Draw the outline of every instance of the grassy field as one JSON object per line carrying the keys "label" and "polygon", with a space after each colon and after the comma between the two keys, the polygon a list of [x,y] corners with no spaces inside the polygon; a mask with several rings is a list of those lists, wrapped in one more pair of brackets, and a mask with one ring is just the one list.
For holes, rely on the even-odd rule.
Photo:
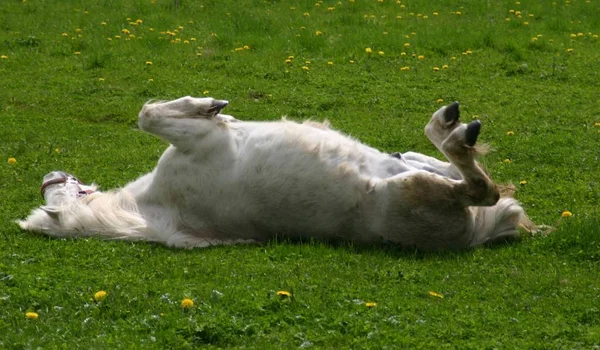
{"label": "grassy field", "polygon": [[[0,2],[0,159],[0,221],[0,348],[181,348],[202,346],[224,348],[591,348],[600,346],[600,115],[598,106],[600,47],[600,4],[599,0],[448,1],[405,0],[305,1],[219,1],[155,0],[109,1],[5,0]],[[389,152],[411,150],[441,157],[421,132],[431,113],[445,103],[460,100],[463,120],[480,119],[484,126],[479,140],[491,144],[493,152],[482,160],[498,183],[514,183],[519,189],[516,195],[535,222],[558,227],[548,237],[526,237],[516,243],[461,252],[426,254],[392,247],[337,245],[309,241],[298,243],[275,241],[263,246],[217,247],[203,250],[179,251],[152,244],[94,240],[55,240],[20,231],[13,222],[43,202],[38,189],[44,174],[60,168],[107,189],[120,186],[152,169],[166,144],[137,130],[137,112],[146,100],[175,98],[187,95],[210,96],[231,101],[225,112],[244,120],[329,119],[333,126],[373,146]],[[93,298],[101,289],[108,294],[99,302]],[[184,298],[193,300],[192,308],[180,307]]]}

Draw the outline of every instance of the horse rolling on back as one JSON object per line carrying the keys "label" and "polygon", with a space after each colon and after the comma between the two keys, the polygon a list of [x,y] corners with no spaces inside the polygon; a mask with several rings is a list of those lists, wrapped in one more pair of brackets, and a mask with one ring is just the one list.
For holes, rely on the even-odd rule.
{"label": "horse rolling on back", "polygon": [[458,102],[443,107],[434,113],[425,128],[425,134],[449,162],[412,152],[388,154],[381,152],[330,128],[327,123],[281,121],[273,122],[243,122],[221,112],[227,101],[204,98],[183,97],[172,101],[145,104],[139,114],[139,125],[141,129],[170,143],[154,170],[122,188],[106,192],[98,191],[95,185],[84,185],[72,175],[56,170],[44,177],[42,191],[46,204],[36,209],[24,220],[17,222],[22,229],[59,237],[97,236],[106,238],[160,242],[173,247],[191,248],[215,245],[266,241],[276,236],[295,238],[341,239],[362,243],[389,243],[426,250],[467,248],[519,235],[519,226],[533,227],[516,199],[500,196],[498,188],[475,160],[479,152],[476,143],[480,130],[479,120],[468,124],[460,123]]}

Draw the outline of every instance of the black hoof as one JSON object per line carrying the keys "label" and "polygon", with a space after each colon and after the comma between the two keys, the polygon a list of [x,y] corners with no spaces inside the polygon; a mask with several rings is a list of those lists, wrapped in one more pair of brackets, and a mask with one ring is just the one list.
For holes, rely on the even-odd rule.
{"label": "black hoof", "polygon": [[393,152],[395,153],[391,153],[390,156],[398,159],[402,159],[401,153],[397,152]]}
{"label": "black hoof", "polygon": [[467,125],[465,139],[466,137],[466,143],[467,145],[472,147],[476,143],[481,127],[481,123],[478,121],[474,121]]}
{"label": "black hoof", "polygon": [[224,100],[214,100],[209,110],[209,113],[214,114],[219,114],[223,108],[224,108],[228,105],[228,101]]}
{"label": "black hoof", "polygon": [[457,102],[453,102],[453,103],[446,107],[445,111],[444,112],[444,119],[447,124],[452,124],[458,120],[460,116],[459,107],[459,103]]}

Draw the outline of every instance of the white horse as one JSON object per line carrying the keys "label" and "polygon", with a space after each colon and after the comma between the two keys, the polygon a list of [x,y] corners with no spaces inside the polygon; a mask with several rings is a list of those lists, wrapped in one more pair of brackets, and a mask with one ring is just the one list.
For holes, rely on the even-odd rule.
{"label": "white horse", "polygon": [[277,236],[293,238],[312,237],[326,240],[341,239],[364,243],[387,242],[420,249],[460,249],[518,236],[520,225],[531,229],[533,224],[515,199],[501,196],[497,187],[474,159],[478,152],[475,146],[481,125],[477,120],[467,125],[460,122],[458,102],[437,110],[425,128],[425,134],[450,162],[444,162],[418,153],[388,154],[381,152],[330,128],[327,123],[279,121],[275,122],[242,122],[220,112],[229,102],[210,98],[184,97],[173,101],[146,103],[139,114],[140,129],[170,142],[154,170],[120,189],[107,192],[96,191],[96,185],[86,186],[67,173],[56,171],[44,176],[42,193],[47,204],[34,210],[28,218],[18,222],[21,228],[57,237],[94,236],[109,238],[160,242],[169,246],[189,248],[232,243],[265,241]]}

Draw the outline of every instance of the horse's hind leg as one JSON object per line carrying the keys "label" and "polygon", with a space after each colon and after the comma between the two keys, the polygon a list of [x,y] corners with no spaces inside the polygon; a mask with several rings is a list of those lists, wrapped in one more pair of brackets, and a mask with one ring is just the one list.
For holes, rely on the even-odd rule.
{"label": "horse's hind leg", "polygon": [[220,118],[215,118],[219,113],[228,103],[227,101],[210,98],[196,98],[187,96],[176,100],[165,102],[148,103],[144,105],[138,116],[138,121],[140,129],[157,136],[176,146],[182,147],[189,146],[189,141],[203,137],[218,127]]}

